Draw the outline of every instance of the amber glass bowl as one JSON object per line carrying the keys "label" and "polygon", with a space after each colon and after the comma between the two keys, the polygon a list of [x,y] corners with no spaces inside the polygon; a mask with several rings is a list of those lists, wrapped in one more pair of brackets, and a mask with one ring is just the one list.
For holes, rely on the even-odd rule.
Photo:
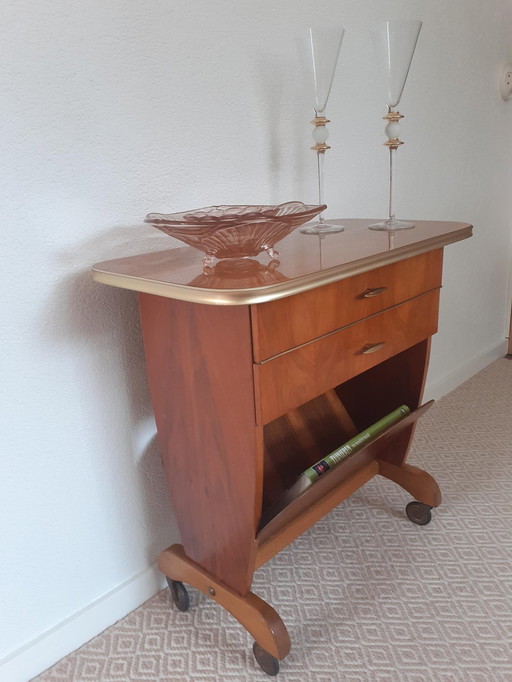
{"label": "amber glass bowl", "polygon": [[204,252],[208,258],[220,259],[253,257],[266,250],[271,258],[278,255],[274,248],[275,244],[283,239],[295,229],[321,213],[327,207],[320,205],[306,205],[301,202],[294,201],[276,205],[248,205],[216,206],[173,214],[149,213],[143,221],[156,227],[170,236]]}

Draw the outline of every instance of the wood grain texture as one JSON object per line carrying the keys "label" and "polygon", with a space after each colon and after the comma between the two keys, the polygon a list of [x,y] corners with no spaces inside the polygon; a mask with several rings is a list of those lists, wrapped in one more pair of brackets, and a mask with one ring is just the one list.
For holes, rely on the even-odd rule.
{"label": "wood grain texture", "polygon": [[[417,409],[421,402],[425,384],[431,345],[431,340],[428,338],[355,377],[336,388],[337,393],[352,417],[359,430],[372,423],[401,403],[405,403],[413,410]],[[382,443],[379,452],[379,459],[398,465],[405,461],[415,428],[415,423],[406,428],[390,443]]]}
{"label": "wood grain texture", "polygon": [[259,536],[259,546],[256,561],[257,568],[274,556],[367,482],[378,473],[378,465],[370,455],[369,450],[356,454],[353,460],[348,461],[344,471],[339,469],[332,472],[330,481],[324,482],[321,478],[313,487],[308,490],[303,498],[293,503],[263,529]]}
{"label": "wood grain texture", "polygon": [[259,362],[398,304],[441,286],[443,251],[439,249],[393,264],[383,267],[289,297],[251,306],[254,334],[254,360]]}
{"label": "wood grain texture", "polygon": [[293,483],[300,473],[357,433],[353,422],[334,391],[329,391],[266,425],[263,430],[265,455],[263,505],[263,515]]}
{"label": "wood grain texture", "polygon": [[441,492],[437,483],[430,474],[425,471],[411,465],[404,463],[399,466],[383,461],[379,461],[379,474],[398,484],[413,496],[415,500],[419,501],[431,507],[438,507],[441,503]]}
{"label": "wood grain texture", "polygon": [[256,546],[255,536],[261,510],[263,453],[261,432],[255,427],[250,321],[248,307],[216,307],[190,303],[140,293],[140,308],[150,389],[167,480],[183,544],[187,555],[242,596],[251,586]]}
{"label": "wood grain texture", "polygon": [[289,653],[291,645],[289,635],[283,622],[275,610],[259,597],[251,592],[243,596],[236,593],[193,561],[186,555],[182,546],[177,543],[163,551],[160,555],[158,564],[161,571],[168,577],[191,585],[199,590],[218,603],[236,618],[262,648],[281,661]]}
{"label": "wood grain texture", "polygon": [[[265,424],[319,395],[429,337],[437,331],[439,290],[435,290],[346,328],[255,366],[256,402],[258,423]],[[381,343],[385,343],[376,353],[364,354],[363,350],[371,344]]]}

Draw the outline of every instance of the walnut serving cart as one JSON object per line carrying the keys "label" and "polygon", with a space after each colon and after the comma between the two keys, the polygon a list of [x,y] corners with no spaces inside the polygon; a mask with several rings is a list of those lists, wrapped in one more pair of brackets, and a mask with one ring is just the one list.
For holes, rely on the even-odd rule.
{"label": "walnut serving cart", "polygon": [[[253,572],[378,473],[403,487],[413,498],[405,510],[414,523],[426,524],[442,496],[431,475],[405,462],[416,421],[431,403],[421,404],[432,334],[436,333],[444,246],[471,236],[472,227],[466,223],[416,221],[416,228],[393,234],[368,230],[369,220],[342,220],[345,232],[321,237],[295,232],[279,244],[280,261],[268,262],[268,256],[219,262],[204,274],[200,252],[188,247],[109,261],[93,267],[96,281],[138,292],[149,383],[164,465],[182,543],[166,548],[159,557],[159,567],[167,577],[174,601],[181,610],[189,608],[185,583],[194,586],[230,612],[254,638],[254,655],[264,671],[274,676],[290,649],[290,637],[275,609],[251,592]],[[271,510],[303,470],[403,403],[410,407],[411,413],[328,473],[274,515]]]}

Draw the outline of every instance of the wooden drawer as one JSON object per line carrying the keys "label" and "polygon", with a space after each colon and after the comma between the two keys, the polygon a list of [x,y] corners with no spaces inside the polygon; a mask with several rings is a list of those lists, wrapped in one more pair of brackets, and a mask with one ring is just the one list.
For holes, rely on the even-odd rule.
{"label": "wooden drawer", "polygon": [[438,313],[439,293],[437,289],[333,333],[254,366],[255,378],[257,419],[259,424],[265,424],[306,402],[436,333]]}
{"label": "wooden drawer", "polygon": [[289,297],[251,306],[254,361],[260,362],[350,324],[441,286],[442,266],[442,249],[438,249],[336,282]]}

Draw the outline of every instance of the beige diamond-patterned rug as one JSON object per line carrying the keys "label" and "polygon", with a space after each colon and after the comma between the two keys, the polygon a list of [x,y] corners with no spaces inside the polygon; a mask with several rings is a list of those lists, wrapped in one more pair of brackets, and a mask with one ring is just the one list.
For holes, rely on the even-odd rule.
{"label": "beige diamond-patterned rug", "polygon": [[[286,624],[292,640],[292,651],[282,663],[279,678],[287,682],[512,682],[512,358],[498,360],[437,403],[419,422],[409,461],[429,471],[442,487],[443,503],[428,526],[413,525],[403,511],[410,497],[394,484],[378,476],[257,572],[252,590],[274,606]],[[191,608],[185,614],[174,608],[166,589],[37,678],[37,682],[248,682],[271,679],[253,662],[251,637],[219,605],[190,588]]]}

